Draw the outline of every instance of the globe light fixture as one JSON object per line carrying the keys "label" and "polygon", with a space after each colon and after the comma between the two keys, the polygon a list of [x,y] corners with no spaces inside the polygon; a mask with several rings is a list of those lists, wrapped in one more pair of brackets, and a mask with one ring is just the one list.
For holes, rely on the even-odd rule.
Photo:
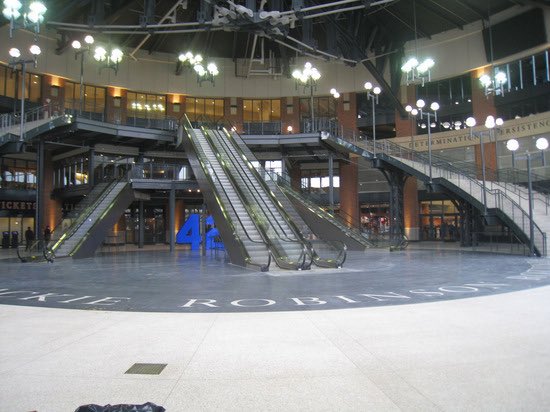
{"label": "globe light fixture", "polygon": [[418,41],[415,0],[412,3],[413,11],[414,33],[415,56],[410,56],[401,67],[402,72],[406,75],[406,85],[415,84],[419,84],[423,87],[426,81],[429,82],[431,79],[431,69],[435,66],[435,61],[429,57],[419,61],[418,54]]}
{"label": "globe light fixture", "polygon": [[317,68],[313,66],[310,62],[305,62],[303,70],[296,69],[292,72],[292,76],[295,81],[295,88],[297,89],[299,85],[304,86],[304,93],[309,87],[310,93],[310,119],[311,123],[310,128],[310,132],[316,131],[318,129],[315,125],[314,113],[313,96],[314,90],[316,90],[317,81],[321,78],[321,74]]}
{"label": "globe light fixture", "polygon": [[[426,103],[423,99],[418,99],[416,103],[416,112],[414,115],[415,117],[418,113],[421,120],[427,119],[427,125],[423,123],[419,126],[423,129],[428,128],[428,142],[429,164],[429,183],[432,184],[432,146],[431,129],[436,126],[437,118],[437,112],[440,108],[440,104],[437,102],[433,102],[426,108]],[[407,105],[405,108],[406,111],[412,114],[414,109],[411,105]],[[432,122],[432,117],[433,119],[436,122]]]}
{"label": "globe light fixture", "polygon": [[179,54],[178,59],[178,64],[180,68],[182,64],[193,68],[193,69],[197,75],[197,81],[201,87],[204,81],[209,81],[214,85],[215,81],[215,77],[219,74],[219,70],[216,64],[212,62],[208,63],[205,68],[203,55],[198,54],[194,55],[191,51],[187,51],[187,52]]}
{"label": "globe light fixture", "polygon": [[330,89],[330,94],[336,99],[338,99],[340,97],[340,93],[334,88]]}
{"label": "globe light fixture", "polygon": [[491,95],[502,96],[504,95],[504,85],[508,81],[507,77],[505,73],[496,69],[492,78],[489,74],[484,74],[478,78],[484,89],[484,92],[487,97]]}
{"label": "globe light fixture", "polygon": [[[531,167],[532,155],[536,154],[538,153],[532,153],[526,150],[525,155],[527,163],[528,189],[529,224],[529,232],[530,246],[529,250],[531,256],[535,256],[534,228],[535,224],[533,214],[533,195],[532,180]],[[539,137],[536,142],[536,148],[538,149],[544,163],[544,152],[549,146],[548,140],[544,137]],[[512,152],[513,160],[514,158],[514,153],[519,149],[520,145],[517,139],[509,139],[506,144],[507,149]]]}
{"label": "globe light fixture", "polygon": [[373,147],[373,157],[375,158],[377,157],[376,152],[376,123],[375,116],[376,112],[375,107],[377,103],[378,105],[379,100],[379,96],[383,90],[378,86],[374,86],[371,82],[367,81],[364,85],[364,87],[367,91],[367,100],[371,100],[372,104],[372,125]]}
{"label": "globe light fixture", "polygon": [[33,30],[35,34],[35,40],[37,35],[40,31],[40,25],[44,20],[44,16],[47,11],[47,7],[40,1],[25,2],[28,6],[27,10],[23,10],[23,2],[19,0],[3,0],[3,6],[2,15],[10,22],[9,37],[12,38],[14,30],[20,28]]}
{"label": "globe light fixture", "polygon": [[[466,126],[470,128],[470,135],[473,139],[474,136],[479,138],[480,142],[480,150],[482,166],[482,177],[483,197],[484,213],[487,214],[487,204],[486,181],[486,162],[485,158],[484,147],[483,132],[474,132],[472,127],[475,127],[477,123],[476,119],[470,115],[465,122]],[[500,118],[495,119],[495,117],[491,115],[487,116],[484,124],[489,133],[489,139],[494,141],[494,129],[498,126],[503,125],[503,120]]]}
{"label": "globe light fixture", "polygon": [[[97,62],[102,63],[100,66],[100,71],[104,68],[114,69],[116,75],[118,71],[119,64],[122,60],[123,56],[123,52],[118,48],[110,48],[107,50],[104,46],[98,45],[94,50],[94,58]],[[92,44],[91,42],[87,44]]]}

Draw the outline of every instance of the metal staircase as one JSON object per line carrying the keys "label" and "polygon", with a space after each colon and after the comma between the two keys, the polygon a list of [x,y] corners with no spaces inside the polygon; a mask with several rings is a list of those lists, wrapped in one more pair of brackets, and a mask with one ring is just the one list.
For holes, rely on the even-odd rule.
{"label": "metal staircase", "polygon": [[[440,185],[457,194],[468,201],[484,213],[489,212],[497,216],[513,230],[524,243],[528,244],[530,239],[530,218],[524,207],[528,199],[519,187],[512,188],[509,183],[499,182],[484,183],[466,170],[460,169],[447,160],[437,157],[432,157],[431,165],[427,154],[409,149],[386,140],[376,143],[376,149],[371,141],[365,142],[344,142],[347,147],[351,144],[356,146],[360,149],[366,150],[365,155],[372,160],[374,152],[377,158],[421,179],[428,185]],[[546,233],[550,230],[550,220],[548,216],[547,205],[544,200],[536,200],[538,207],[535,207],[533,216],[534,238],[535,253],[539,256],[547,256],[547,251]]]}

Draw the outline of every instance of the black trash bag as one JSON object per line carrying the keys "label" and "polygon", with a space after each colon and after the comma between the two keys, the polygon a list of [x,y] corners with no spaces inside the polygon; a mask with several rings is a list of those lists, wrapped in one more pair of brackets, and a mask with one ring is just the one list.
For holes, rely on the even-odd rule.
{"label": "black trash bag", "polygon": [[107,405],[103,406],[94,404],[84,405],[77,408],[74,412],[166,412],[165,408],[161,407],[149,402],[141,405],[118,404],[120,405]]}

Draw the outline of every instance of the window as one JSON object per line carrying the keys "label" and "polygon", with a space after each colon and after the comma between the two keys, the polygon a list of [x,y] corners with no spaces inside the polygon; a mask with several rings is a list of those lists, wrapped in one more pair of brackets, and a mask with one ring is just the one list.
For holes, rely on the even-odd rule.
{"label": "window", "polygon": [[224,99],[195,98],[191,97],[186,99],[186,113],[190,120],[191,121],[196,121],[205,116],[211,119],[220,119],[224,117]]}
{"label": "window", "polygon": [[[6,66],[0,66],[0,95],[13,98],[19,98],[22,92],[20,79],[21,73],[20,71],[15,71],[11,68]],[[30,73],[26,73],[25,78],[25,98],[32,102],[39,102],[41,97],[41,86],[42,76]],[[17,97],[16,94],[16,84],[17,86]]]}
{"label": "window", "polygon": [[161,119],[165,117],[166,109],[166,95],[145,94],[147,93],[127,92],[127,113],[128,117],[154,119]]}
{"label": "window", "polygon": [[281,106],[280,99],[272,99],[252,100],[243,100],[243,121],[248,123],[271,122],[278,122],[281,118]]}
{"label": "window", "polygon": [[[101,87],[91,86],[89,85],[84,85],[83,96],[83,105],[82,109],[84,112],[104,114],[105,109],[106,88]],[[64,101],[65,108],[77,110],[80,106],[80,84],[66,81],[64,87],[65,96]]]}
{"label": "window", "polygon": [[[331,118],[336,117],[336,99],[329,97],[318,97],[313,100],[314,117]],[[311,99],[309,98],[301,98],[299,103],[300,111],[300,116],[303,118],[309,118],[311,115],[310,103]]]}

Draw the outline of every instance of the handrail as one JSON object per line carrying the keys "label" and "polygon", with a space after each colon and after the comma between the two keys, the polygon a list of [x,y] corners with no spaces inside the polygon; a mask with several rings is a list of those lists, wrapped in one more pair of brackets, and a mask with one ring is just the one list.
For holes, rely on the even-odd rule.
{"label": "handrail", "polygon": [[30,246],[20,244],[17,248],[17,255],[21,262],[25,262],[38,260],[43,257],[49,262],[53,262],[53,258],[43,252],[46,247],[43,240],[34,240]]}
{"label": "handrail", "polygon": [[[226,199],[229,199],[229,196],[222,184],[215,185],[214,178],[219,184],[220,180],[216,172],[207,158],[202,148],[192,139],[190,139],[196,153],[201,155],[198,157],[200,165],[211,184],[210,185],[216,198],[227,223],[228,223],[236,239],[238,239],[238,244],[248,264],[260,267],[262,271],[266,271],[269,268],[272,254],[268,253],[268,260],[267,264],[252,261],[252,260],[246,249],[242,243],[239,232],[236,230],[235,225],[232,219],[229,215],[226,209],[226,204],[229,204],[233,211],[234,216],[236,217],[244,234],[248,240],[254,243],[260,243],[265,244],[264,242],[260,242],[252,238],[249,233],[236,210],[231,202],[223,202],[220,200],[221,196],[218,190],[221,189]],[[186,131],[190,136],[195,134],[193,127],[186,114],[184,116],[187,123],[186,126],[183,122],[182,125]]]}
{"label": "handrail", "polygon": [[[231,159],[234,154],[228,149],[216,145],[209,133],[204,130],[202,130],[210,145],[218,149],[216,156],[220,162],[221,167],[226,171],[227,177],[231,180],[236,191],[243,202],[250,216],[253,217],[259,230],[264,235],[264,239],[270,246],[271,252],[275,251],[278,253],[273,256],[278,266],[288,269],[305,269],[309,267],[310,261],[306,267],[306,258],[309,254],[304,242],[301,242],[299,238],[289,238],[285,230],[280,224],[279,219],[273,214],[272,205],[267,204],[262,193],[258,192],[254,184],[249,180],[250,176],[237,169],[243,167],[235,158]],[[274,233],[278,239],[285,244],[291,242],[298,242],[302,244],[302,250],[297,262],[288,262],[283,259],[279,248],[271,236],[266,233],[264,227],[265,224],[274,229]],[[233,166],[236,172],[242,180],[251,196],[246,196],[239,185],[235,180],[231,172],[225,163],[219,150],[220,148],[224,151],[225,155]],[[259,200],[263,202],[263,207],[258,203],[255,204],[257,210],[252,210],[250,201],[253,199]],[[221,144],[225,144],[224,138],[216,140]],[[279,232],[273,225],[275,222],[279,227]],[[263,215],[263,219],[258,216],[259,212]],[[271,219],[265,213],[271,214]],[[252,190],[256,191],[256,197],[252,191]],[[282,247],[286,254],[286,249]],[[263,224],[259,223],[263,221]],[[296,233],[291,234],[296,235]]]}
{"label": "handrail", "polygon": [[[227,139],[230,143],[229,150],[233,157],[240,153],[240,157],[235,158],[236,164],[238,164],[243,174],[251,181],[249,173],[253,174],[255,178],[254,182],[259,183],[263,191],[262,193],[258,193],[258,198],[263,199],[263,195],[267,194],[273,204],[278,205],[277,210],[279,214],[285,221],[301,242],[308,244],[308,241],[303,237],[302,233],[283,208],[279,200],[268,185],[264,178],[262,178],[255,167],[251,163],[242,150],[232,134],[228,132],[227,128],[223,127],[223,131]],[[334,264],[331,259],[322,259],[312,247],[310,247],[312,258],[318,266],[340,267],[345,260],[345,256]],[[344,247],[338,249],[339,256],[345,255],[345,251],[347,247],[343,243]],[[225,139],[218,139],[223,144],[228,145]],[[257,190],[256,184],[252,183],[252,187]],[[243,169],[243,162],[248,169]],[[269,204],[265,206],[270,210]],[[276,189],[278,187],[275,182]]]}
{"label": "handrail", "polygon": [[[378,156],[383,158],[388,161],[397,161],[401,164],[407,165],[407,162],[413,162],[413,165],[408,167],[415,168],[414,162],[418,168],[417,170],[427,177],[429,160],[426,155],[393,143],[387,140],[376,143],[376,151],[372,142],[362,142],[361,146],[372,153],[376,152]],[[486,193],[491,197],[496,207],[498,207],[509,216],[514,223],[526,234],[529,232],[529,216],[518,203],[513,200],[504,192],[499,189],[493,189],[485,188]],[[461,180],[467,180],[471,194],[472,192],[472,186],[476,187],[482,194],[484,189],[482,183],[468,175],[448,162],[438,158],[435,164],[432,157],[432,172],[439,172],[442,178],[447,180],[452,183],[452,179],[456,179],[459,184]],[[540,255],[544,257],[547,253],[545,237],[545,233],[533,222],[536,235],[535,244]]]}

